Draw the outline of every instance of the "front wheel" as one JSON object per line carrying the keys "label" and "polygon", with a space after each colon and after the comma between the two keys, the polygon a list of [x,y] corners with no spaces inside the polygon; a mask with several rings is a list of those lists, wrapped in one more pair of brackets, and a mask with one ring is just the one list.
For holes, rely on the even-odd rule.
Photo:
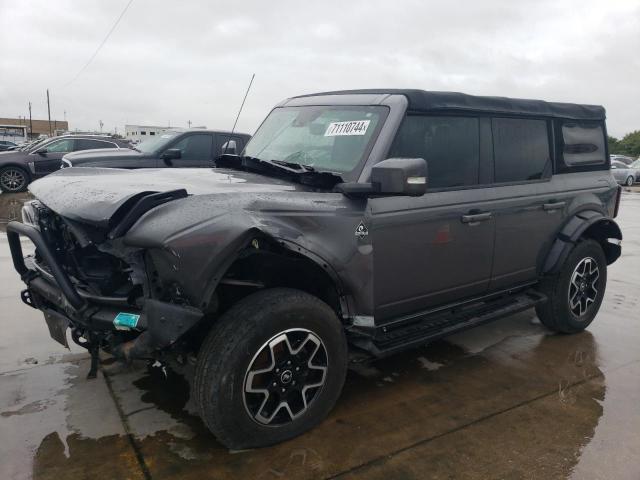
{"label": "front wheel", "polygon": [[558,273],[541,281],[541,290],[548,296],[548,301],[536,307],[536,312],[541,322],[547,327],[552,330],[564,333],[574,333],[584,330],[593,320],[599,309],[603,299],[607,280],[607,267],[606,258],[600,244],[592,239],[578,241]]}
{"label": "front wheel", "polygon": [[629,176],[626,180],[626,182],[625,182],[627,186],[632,186],[634,183],[634,178],[631,176]]}
{"label": "front wheel", "polygon": [[332,309],[319,299],[301,291],[277,288],[265,290],[246,297],[224,314],[214,326],[203,344],[198,355],[194,391],[202,419],[214,435],[227,447],[237,449],[266,446],[294,437],[310,429],[322,420],[332,408],[340,394],[347,371],[347,344],[343,327]]}
{"label": "front wheel", "polygon": [[23,169],[16,166],[8,166],[0,169],[0,191],[7,193],[15,193],[25,191],[29,182],[29,174]]}

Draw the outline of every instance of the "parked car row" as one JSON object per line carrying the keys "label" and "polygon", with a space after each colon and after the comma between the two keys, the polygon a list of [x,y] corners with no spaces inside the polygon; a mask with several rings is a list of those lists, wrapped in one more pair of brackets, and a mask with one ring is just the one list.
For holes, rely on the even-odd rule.
{"label": "parked car row", "polygon": [[216,158],[223,153],[235,154],[241,151],[250,137],[248,134],[198,129],[168,131],[152,139],[134,146],[128,141],[107,136],[89,135],[68,135],[50,138],[34,143],[22,149],[0,153],[0,188],[3,192],[12,193],[24,191],[31,182],[61,168],[73,166],[123,168],[200,167],[212,166]]}
{"label": "parked car row", "polygon": [[132,169],[137,168],[187,167],[203,167],[212,166],[217,158],[223,153],[236,154],[242,151],[250,136],[246,134],[200,129],[166,131],[152,139],[127,148],[104,149],[69,153],[62,158],[62,168],[69,167],[100,167]]}
{"label": "parked car row", "polygon": [[3,192],[12,193],[24,191],[31,181],[49,174],[60,169],[60,163],[63,156],[67,153],[75,151],[111,148],[119,149],[127,147],[129,142],[107,136],[85,135],[68,135],[49,138],[32,144],[24,149],[4,152],[0,153],[0,188]]}

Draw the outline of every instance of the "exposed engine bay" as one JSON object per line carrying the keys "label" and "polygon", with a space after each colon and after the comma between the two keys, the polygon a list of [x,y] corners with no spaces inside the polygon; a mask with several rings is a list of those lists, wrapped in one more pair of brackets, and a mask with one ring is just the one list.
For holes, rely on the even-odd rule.
{"label": "exposed engine bay", "polygon": [[185,304],[184,300],[175,298],[176,289],[172,286],[165,287],[158,282],[157,275],[149,274],[146,262],[151,262],[142,249],[125,246],[119,238],[110,239],[107,230],[70,220],[57,214],[36,200],[24,204],[22,234],[28,236],[36,246],[35,253],[24,258],[24,268],[21,274],[28,287],[22,294],[24,303],[43,311],[52,337],[67,347],[66,328],[70,328],[73,341],[91,352],[93,360],[90,376],[95,376],[99,348],[126,360],[134,358],[155,358],[157,351],[173,343],[203,316],[201,311]]}

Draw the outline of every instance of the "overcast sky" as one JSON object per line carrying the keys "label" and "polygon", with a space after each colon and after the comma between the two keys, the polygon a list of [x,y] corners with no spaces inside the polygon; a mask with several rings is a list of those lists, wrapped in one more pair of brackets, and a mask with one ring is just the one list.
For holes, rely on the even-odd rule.
{"label": "overcast sky", "polygon": [[27,102],[32,101],[34,118],[46,118],[46,87],[51,91],[52,117],[62,120],[65,112],[71,128],[98,129],[102,119],[105,130],[123,131],[124,123],[181,126],[194,125],[230,129],[252,73],[257,74],[237,130],[252,133],[274,104],[287,97],[319,91],[354,88],[401,87],[600,104],[607,108],[609,133],[618,136],[640,128],[640,0],[521,1],[505,0],[463,1],[344,0],[338,1],[170,1],[135,0],[103,48],[82,74],[66,87],[97,48],[129,0],[35,1],[0,0],[0,118],[28,115]]}

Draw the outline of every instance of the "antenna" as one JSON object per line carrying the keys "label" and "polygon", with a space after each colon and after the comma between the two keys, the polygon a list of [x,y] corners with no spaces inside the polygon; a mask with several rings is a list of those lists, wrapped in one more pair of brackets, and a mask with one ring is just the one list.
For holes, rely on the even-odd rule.
{"label": "antenna", "polygon": [[242,111],[249,92],[256,74],[253,72],[250,82],[246,91],[239,110],[233,125],[229,139],[225,144],[225,146],[223,154],[226,154],[228,146],[231,141],[231,138],[235,131],[236,126],[239,118]]}

